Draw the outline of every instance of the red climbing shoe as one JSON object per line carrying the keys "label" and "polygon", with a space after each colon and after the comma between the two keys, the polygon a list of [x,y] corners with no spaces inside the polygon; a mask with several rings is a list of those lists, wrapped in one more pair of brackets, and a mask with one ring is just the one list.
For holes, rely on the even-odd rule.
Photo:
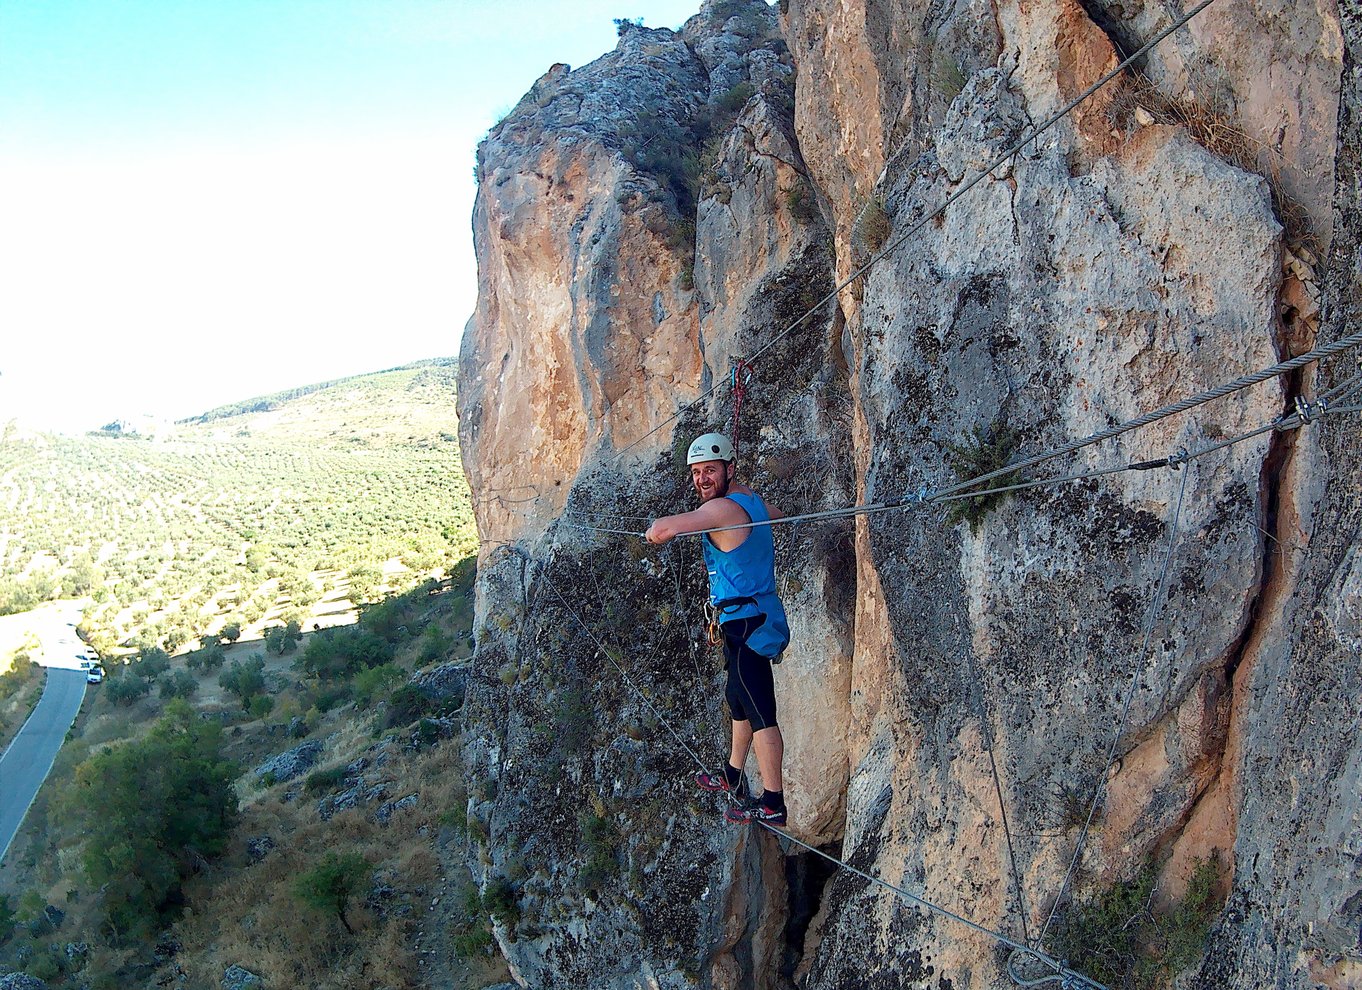
{"label": "red climbing shoe", "polygon": [[722,771],[716,774],[702,772],[695,774],[695,781],[701,789],[713,792],[732,792],[740,799],[747,799],[750,795],[750,791],[745,773],[740,775],[738,784],[736,788],[731,788],[725,775]]}

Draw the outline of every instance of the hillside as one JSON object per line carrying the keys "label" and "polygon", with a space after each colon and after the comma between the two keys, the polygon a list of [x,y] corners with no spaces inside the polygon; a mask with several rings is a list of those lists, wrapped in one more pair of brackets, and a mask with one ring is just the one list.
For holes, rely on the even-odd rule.
{"label": "hillside", "polygon": [[454,371],[449,361],[437,360],[240,403],[239,408],[207,414],[151,438],[103,433],[76,438],[39,435],[7,438],[0,448],[0,611],[21,611],[51,596],[92,598],[83,630],[102,653],[139,638],[172,649],[228,622],[257,623],[277,606],[307,613],[325,599],[331,614],[348,597],[362,600],[386,585],[401,584],[472,552],[471,510],[457,450]]}
{"label": "hillside", "polygon": [[[53,987],[215,986],[232,966],[250,967],[274,986],[409,987],[427,975],[479,985],[505,977],[504,963],[490,950],[490,912],[459,861],[466,838],[459,717],[473,641],[471,512],[455,444],[453,367],[438,360],[255,399],[190,420],[157,437],[12,438],[3,446],[6,559],[26,589],[44,565],[55,588],[91,598],[83,629],[101,647],[110,678],[87,693],[86,704],[0,870],[0,972],[23,971]],[[0,678],[0,743],[31,706],[43,679],[25,664]],[[418,924],[442,902],[439,938]],[[350,884],[338,903],[331,882]]]}

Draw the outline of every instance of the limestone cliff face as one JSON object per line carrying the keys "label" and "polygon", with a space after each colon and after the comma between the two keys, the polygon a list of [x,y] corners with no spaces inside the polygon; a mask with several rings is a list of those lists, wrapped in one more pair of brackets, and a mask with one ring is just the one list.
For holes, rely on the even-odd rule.
{"label": "limestone cliff face", "polygon": [[[732,425],[731,368],[756,354],[741,421],[743,476],[790,514],[895,498],[967,477],[969,456],[1023,456],[1055,447],[1352,330],[1357,257],[1356,28],[1327,3],[1213,6],[926,225],[918,221],[1169,21],[1165,4],[793,0],[779,12],[755,1],[706,3],[681,32],[627,29],[616,51],[581,69],[553,68],[482,146],[475,228],[482,291],[461,350],[461,438],[484,541],[468,758],[480,874],[516,894],[520,917],[503,916],[497,939],[525,986],[1011,986],[992,940],[780,848],[768,835],[724,830],[688,782],[696,759],[715,767],[725,750],[718,668],[697,638],[703,581],[697,546],[683,541],[662,551],[581,525],[630,531],[691,504],[674,451],[695,432]],[[1155,866],[1161,905],[1179,898],[1195,861],[1220,856],[1219,914],[1195,986],[1357,986],[1359,855],[1359,451],[1350,421],[1336,417],[1295,434],[1265,433],[1168,471],[1122,472],[1017,493],[971,518],[921,507],[780,529],[778,553],[794,640],[777,675],[793,835],[1012,938],[1055,938],[1070,907]],[[1358,369],[1352,357],[1241,392],[1028,474],[1071,475],[1195,450],[1250,431]],[[1081,815],[1100,780],[1108,797],[1081,851]],[[890,245],[889,252],[822,307],[832,290]],[[1165,602],[1151,613],[1171,540]]]}

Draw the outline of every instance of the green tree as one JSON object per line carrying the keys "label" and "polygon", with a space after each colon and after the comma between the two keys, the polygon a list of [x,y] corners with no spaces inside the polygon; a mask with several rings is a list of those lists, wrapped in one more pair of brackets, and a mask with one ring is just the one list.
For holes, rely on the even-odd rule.
{"label": "green tree", "polygon": [[149,694],[151,687],[150,681],[124,672],[110,680],[105,690],[106,695],[111,702],[123,706],[129,706]]}
{"label": "green tree", "polygon": [[357,605],[371,601],[382,580],[382,572],[376,567],[372,565],[364,565],[354,568],[347,574],[348,582],[348,589],[347,596],[351,602]]}
{"label": "green tree", "polygon": [[263,673],[265,662],[263,655],[256,654],[244,663],[235,661],[219,675],[219,685],[237,696],[245,711],[250,711],[252,699],[257,695],[262,694],[266,688]]}
{"label": "green tree", "polygon": [[267,651],[277,655],[282,655],[286,648],[286,638],[284,626],[273,626],[266,630],[264,637],[264,644]]}
{"label": "green tree", "polygon": [[241,624],[236,621],[229,621],[224,626],[220,634],[221,638],[225,640],[230,644],[234,644],[240,638],[242,631]]}
{"label": "green tree", "polygon": [[232,782],[237,770],[219,756],[221,723],[200,719],[185,701],[175,699],[145,739],[118,744],[89,758],[79,766],[66,802],[88,840],[81,859],[92,889],[99,891],[99,906],[117,942],[145,938],[160,929],[179,901],[182,883],[200,861],[221,854],[238,811]]}
{"label": "green tree", "polygon": [[356,674],[353,681],[353,693],[357,705],[362,708],[368,708],[377,700],[390,694],[405,678],[404,670],[390,663],[360,671]]}
{"label": "green tree", "polygon": [[170,665],[170,655],[158,647],[151,647],[141,651],[131,667],[133,673],[149,682],[158,678],[168,670]]}
{"label": "green tree", "polygon": [[335,914],[349,934],[355,933],[346,916],[346,908],[350,899],[372,877],[372,867],[362,855],[355,853],[339,854],[329,851],[318,866],[297,878],[293,888],[295,895],[307,905],[323,912]]}
{"label": "green tree", "polygon": [[4,943],[12,933],[16,919],[16,913],[10,902],[8,895],[0,894],[0,944]]}
{"label": "green tree", "polygon": [[201,660],[203,667],[207,670],[216,670],[222,667],[225,662],[225,650],[219,645],[205,651],[201,651]]}
{"label": "green tree", "polygon": [[198,683],[194,676],[184,670],[179,670],[167,674],[159,680],[159,693],[161,698],[189,698],[197,692]]}

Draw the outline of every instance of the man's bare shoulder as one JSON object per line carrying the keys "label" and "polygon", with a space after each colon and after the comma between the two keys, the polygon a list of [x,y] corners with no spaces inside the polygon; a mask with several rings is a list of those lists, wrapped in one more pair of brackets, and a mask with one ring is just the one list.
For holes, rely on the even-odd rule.
{"label": "man's bare shoulder", "polygon": [[737,525],[751,521],[745,509],[737,502],[729,497],[725,496],[711,500],[700,509],[710,518],[710,524],[716,526]]}

